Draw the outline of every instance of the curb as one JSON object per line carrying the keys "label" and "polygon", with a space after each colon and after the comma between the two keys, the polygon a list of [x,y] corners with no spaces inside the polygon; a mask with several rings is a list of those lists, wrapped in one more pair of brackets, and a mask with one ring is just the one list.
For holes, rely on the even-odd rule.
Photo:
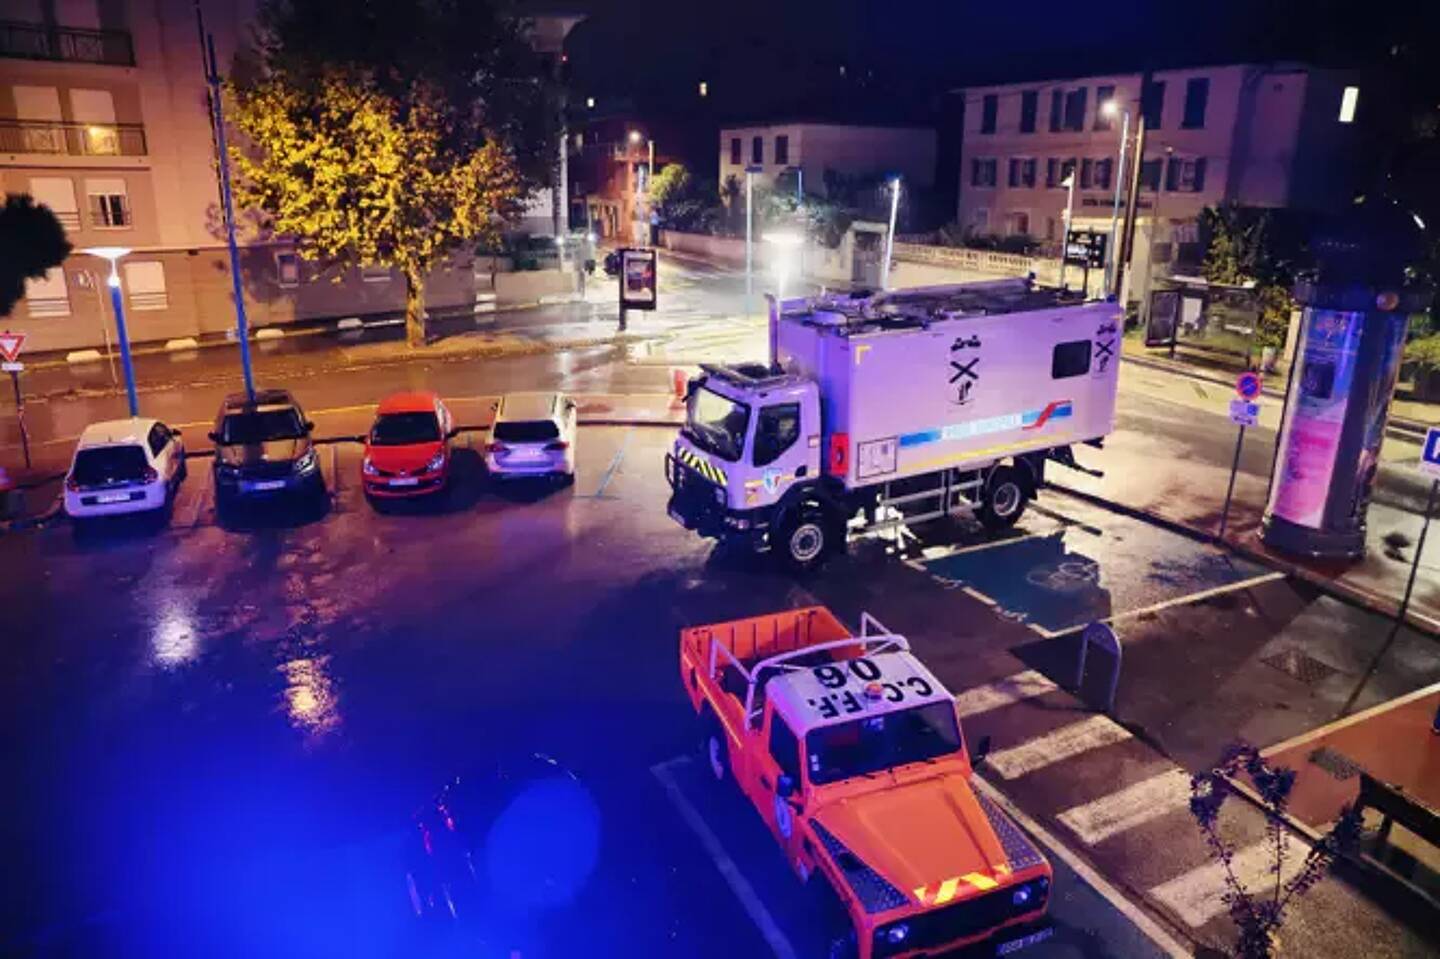
{"label": "curb", "polygon": [[[1062,493],[1122,515],[1155,525],[1182,536],[1226,549],[1245,558],[1305,582],[1323,593],[1341,601],[1393,621],[1398,615],[1398,603],[1370,591],[1327,578],[1301,565],[1249,547],[1237,539],[1220,539],[1214,534],[1142,509],[1125,505],[1047,479],[1045,485]],[[1403,624],[1432,639],[1440,639],[1440,624],[1412,610],[1407,611]]]}

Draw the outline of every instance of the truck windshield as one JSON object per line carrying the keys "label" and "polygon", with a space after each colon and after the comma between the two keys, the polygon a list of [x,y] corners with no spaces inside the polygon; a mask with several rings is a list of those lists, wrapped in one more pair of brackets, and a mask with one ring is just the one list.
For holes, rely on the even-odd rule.
{"label": "truck windshield", "polygon": [[689,400],[685,434],[700,448],[729,461],[738,461],[742,453],[751,410],[748,405],[725,397],[702,386],[693,392]]}
{"label": "truck windshield", "polygon": [[815,729],[806,736],[808,772],[812,784],[830,783],[906,764],[928,760],[957,752],[962,743],[953,705],[946,700],[920,706]]}

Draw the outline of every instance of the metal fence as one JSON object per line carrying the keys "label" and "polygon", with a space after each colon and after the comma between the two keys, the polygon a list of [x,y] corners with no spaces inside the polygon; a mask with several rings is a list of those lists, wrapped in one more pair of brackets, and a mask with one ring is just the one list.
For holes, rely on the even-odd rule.
{"label": "metal fence", "polygon": [[143,156],[148,153],[143,124],[90,124],[53,121],[0,119],[0,153],[87,156]]}
{"label": "metal fence", "polygon": [[133,47],[130,33],[120,30],[91,30],[0,19],[0,57],[91,63],[124,66],[135,66]]}

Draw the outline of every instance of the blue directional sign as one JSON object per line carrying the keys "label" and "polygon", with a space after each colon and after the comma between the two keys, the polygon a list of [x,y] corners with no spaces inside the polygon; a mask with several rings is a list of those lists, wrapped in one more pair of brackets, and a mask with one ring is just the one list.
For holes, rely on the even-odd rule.
{"label": "blue directional sign", "polygon": [[1420,470],[1427,475],[1440,479],[1440,428],[1431,427],[1428,431],[1421,455],[1420,464]]}

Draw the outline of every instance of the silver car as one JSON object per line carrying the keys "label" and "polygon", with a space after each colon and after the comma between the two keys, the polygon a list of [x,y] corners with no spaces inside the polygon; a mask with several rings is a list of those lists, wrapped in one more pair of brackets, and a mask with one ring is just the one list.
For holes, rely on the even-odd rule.
{"label": "silver car", "polygon": [[573,481],[575,469],[575,445],[578,407],[574,400],[558,392],[526,392],[505,394],[496,405],[490,440],[485,449],[485,463],[490,474],[498,478],[552,476],[568,483]]}

